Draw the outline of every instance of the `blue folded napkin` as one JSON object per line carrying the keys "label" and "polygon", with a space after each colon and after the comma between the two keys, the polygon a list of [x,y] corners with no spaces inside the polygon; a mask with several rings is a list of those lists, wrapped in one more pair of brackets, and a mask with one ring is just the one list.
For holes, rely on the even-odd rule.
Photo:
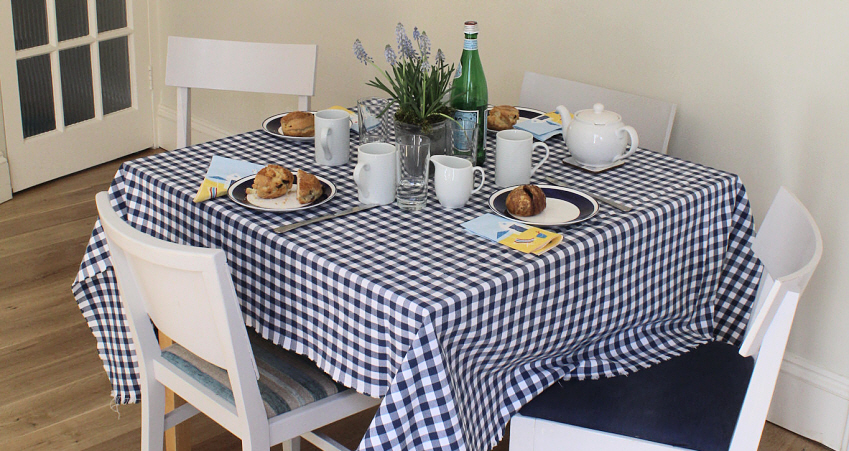
{"label": "blue folded napkin", "polygon": [[544,141],[556,135],[560,134],[562,130],[561,125],[553,121],[547,117],[541,117],[520,122],[513,126],[514,128],[524,130],[530,132],[538,141]]}

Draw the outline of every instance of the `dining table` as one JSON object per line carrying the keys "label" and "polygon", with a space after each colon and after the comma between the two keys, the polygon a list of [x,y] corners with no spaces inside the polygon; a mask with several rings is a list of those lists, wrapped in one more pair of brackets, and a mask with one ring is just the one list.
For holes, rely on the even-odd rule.
{"label": "dining table", "polygon": [[[425,209],[409,213],[391,204],[277,233],[274,228],[357,206],[357,188],[351,175],[357,160],[358,134],[350,131],[350,162],[337,166],[317,165],[313,141],[288,139],[261,129],[125,162],[117,172],[108,191],[114,208],[135,228],[160,239],[196,246],[220,248],[225,251],[247,326],[279,346],[308,357],[337,382],[382,401],[359,446],[360,450],[432,449],[485,451],[498,444],[512,415],[536,395],[559,380],[610,377],[632,373],[711,340],[740,343],[763,266],[751,250],[754,226],[745,188],[738,175],[641,148],[622,164],[603,171],[589,171],[562,162],[569,154],[560,135],[546,139],[551,155],[530,180],[544,186],[546,175],[565,181],[576,190],[598,194],[632,207],[626,212],[602,203],[595,215],[574,224],[541,226],[564,237],[558,245],[539,255],[524,253],[468,232],[461,224],[493,212],[489,200],[500,188],[494,185],[495,133],[486,133],[485,187],[460,208],[446,209],[438,203],[431,184]],[[100,223],[95,225],[72,290],[96,340],[117,403],[140,402],[138,367]],[[196,203],[192,201],[215,155],[264,165],[272,163],[309,172],[332,182],[338,190],[333,198],[313,208],[279,212],[252,209],[223,196]]]}

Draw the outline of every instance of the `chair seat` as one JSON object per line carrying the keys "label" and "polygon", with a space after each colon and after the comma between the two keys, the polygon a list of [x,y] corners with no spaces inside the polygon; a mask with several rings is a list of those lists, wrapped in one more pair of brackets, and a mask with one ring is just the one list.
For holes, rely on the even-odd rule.
{"label": "chair seat", "polygon": [[[260,376],[257,382],[264,403],[267,416],[271,418],[345,390],[344,386],[338,384],[307,358],[281,348],[253,333],[248,333]],[[162,350],[162,357],[229,402],[235,405],[227,371],[202,359],[176,343]]]}
{"label": "chair seat", "polygon": [[682,355],[626,376],[584,381],[572,380],[554,384],[521,409],[521,415],[702,451],[728,450],[754,366],[754,358],[741,356],[736,347],[720,342],[710,342]]}

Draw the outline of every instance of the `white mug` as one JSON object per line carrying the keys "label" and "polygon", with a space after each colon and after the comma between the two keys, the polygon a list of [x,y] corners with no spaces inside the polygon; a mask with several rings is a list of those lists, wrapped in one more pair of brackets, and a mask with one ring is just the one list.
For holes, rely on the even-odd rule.
{"label": "white mug", "polygon": [[[549,157],[549,147],[543,142],[533,143],[533,135],[527,131],[514,129],[499,131],[496,136],[495,184],[502,187],[526,184],[530,183],[530,178]],[[532,153],[537,148],[545,148],[545,155],[539,163],[532,168]]]}
{"label": "white mug", "polygon": [[358,153],[358,160],[353,172],[353,177],[358,189],[358,199],[360,203],[386,205],[391,203],[395,200],[396,188],[396,150],[393,144],[378,142],[371,142],[359,146]]}
{"label": "white mug", "polygon": [[[434,178],[434,187],[438,200],[443,207],[451,209],[464,206],[472,194],[480,191],[484,184],[485,178],[483,169],[478,166],[472,166],[471,162],[463,158],[444,155],[437,155],[430,158],[435,167]],[[480,172],[481,178],[480,185],[474,188],[474,174],[476,170]]]}
{"label": "white mug", "polygon": [[316,162],[321,165],[330,166],[336,166],[346,164],[349,160],[349,153],[350,139],[349,130],[351,118],[349,114],[345,111],[334,109],[328,109],[315,112],[315,150]]}

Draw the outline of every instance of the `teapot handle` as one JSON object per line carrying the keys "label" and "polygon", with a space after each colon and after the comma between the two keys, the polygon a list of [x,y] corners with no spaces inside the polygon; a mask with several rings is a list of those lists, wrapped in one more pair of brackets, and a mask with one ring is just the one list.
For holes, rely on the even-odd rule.
{"label": "teapot handle", "polygon": [[637,133],[635,129],[631,126],[625,126],[617,130],[617,135],[622,136],[623,133],[626,132],[630,135],[630,139],[631,145],[630,150],[624,154],[617,156],[613,161],[618,161],[629,157],[634,154],[639,145],[639,141]]}

